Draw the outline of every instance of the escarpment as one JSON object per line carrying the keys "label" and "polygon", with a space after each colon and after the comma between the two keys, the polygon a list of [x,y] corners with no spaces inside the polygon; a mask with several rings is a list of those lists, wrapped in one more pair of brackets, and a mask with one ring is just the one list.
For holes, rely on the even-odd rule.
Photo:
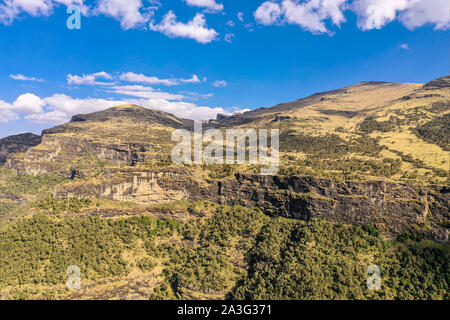
{"label": "escarpment", "polygon": [[438,241],[448,241],[450,188],[442,186],[421,186],[383,181],[357,182],[340,182],[324,179],[302,177],[266,176],[247,174],[239,174],[220,180],[203,179],[196,172],[185,169],[161,170],[115,169],[106,171],[103,181],[77,182],[62,185],[55,190],[55,196],[60,199],[74,196],[92,198],[102,198],[119,201],[130,201],[146,204],[178,200],[192,201],[205,200],[221,204],[250,206],[261,208],[267,215],[304,220],[319,218],[338,223],[351,224],[368,224],[375,225],[387,236],[394,236],[407,232],[417,232],[430,239]]}

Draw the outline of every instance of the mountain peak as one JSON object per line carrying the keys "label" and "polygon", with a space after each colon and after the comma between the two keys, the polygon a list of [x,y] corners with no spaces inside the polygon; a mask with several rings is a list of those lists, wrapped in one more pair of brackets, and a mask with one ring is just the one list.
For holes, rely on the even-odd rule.
{"label": "mountain peak", "polygon": [[192,127],[192,120],[181,119],[169,113],[132,104],[125,104],[123,105],[115,106],[107,109],[87,114],[80,114],[74,115],[68,123],[50,129],[44,130],[43,134],[51,134],[72,131],[79,131],[77,127],[83,123],[100,123],[105,124],[117,121],[137,123],[153,124],[157,124],[172,128],[188,128]]}

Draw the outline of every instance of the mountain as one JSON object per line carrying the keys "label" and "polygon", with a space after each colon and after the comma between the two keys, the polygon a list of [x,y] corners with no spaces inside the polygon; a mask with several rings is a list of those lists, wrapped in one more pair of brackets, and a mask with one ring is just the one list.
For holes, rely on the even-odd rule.
{"label": "mountain", "polygon": [[[376,82],[363,82],[340,89],[316,94],[294,101],[230,116],[223,115],[203,124],[204,129],[273,128],[280,130],[280,169],[278,175],[262,176],[257,165],[175,165],[169,160],[172,147],[171,134],[174,129],[193,130],[193,121],[178,118],[170,114],[133,105],[124,105],[85,115],[76,115],[67,123],[44,131],[41,137],[7,138],[6,161],[0,172],[0,297],[23,298],[97,299],[101,298],[143,299],[448,299],[448,273],[450,210],[449,149],[450,75],[424,84]],[[83,289],[71,292],[64,286],[69,265],[78,265],[83,273]],[[382,269],[383,289],[372,291],[366,288],[367,266],[375,264]]]}
{"label": "mountain", "polygon": [[176,128],[183,129],[193,128],[193,120],[180,119],[170,114],[134,105],[122,105],[86,115],[74,115],[70,122],[47,130],[42,131],[42,143],[23,154],[17,154],[10,157],[7,164],[9,168],[17,169],[21,172],[38,174],[59,171],[69,175],[73,173],[73,163],[89,169],[92,163],[85,158],[90,157],[107,161],[113,164],[144,162],[153,159],[158,158],[163,154],[170,154],[170,149],[164,148],[171,143],[171,131]]}

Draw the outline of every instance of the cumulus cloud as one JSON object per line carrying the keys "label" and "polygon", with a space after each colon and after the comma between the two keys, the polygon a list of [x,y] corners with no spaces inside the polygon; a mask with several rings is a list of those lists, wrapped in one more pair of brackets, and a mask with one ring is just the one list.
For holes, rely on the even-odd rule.
{"label": "cumulus cloud", "polygon": [[[114,18],[119,21],[123,29],[129,29],[138,27],[143,25],[148,22],[153,14],[153,11],[158,7],[155,5],[150,7],[144,8],[142,0],[99,0],[97,8],[95,9],[95,13],[99,14],[103,14],[110,17]],[[156,4],[154,1],[151,3]]]}
{"label": "cumulus cloud", "polygon": [[43,111],[42,107],[45,105],[45,102],[41,100],[38,96],[35,95],[30,93],[26,93],[21,95],[16,99],[12,105],[12,110],[17,113],[26,114],[31,114],[42,113]]}
{"label": "cumulus cloud", "polygon": [[217,87],[225,87],[229,84],[224,80],[218,80],[214,82],[214,86]]}
{"label": "cumulus cloud", "polygon": [[19,117],[12,109],[12,105],[1,100],[0,101],[0,123],[5,123],[19,119]]}
{"label": "cumulus cloud", "polygon": [[[190,101],[210,98],[213,94],[201,94],[189,92],[184,95],[165,92],[146,85],[129,84],[131,85],[115,85],[104,87],[104,92],[114,94],[120,98],[109,99],[87,98],[73,98],[64,94],[55,94],[51,96],[43,98],[31,93],[27,93],[19,96],[12,104],[0,101],[0,112],[1,122],[7,122],[19,119],[19,115],[23,115],[26,120],[34,122],[53,124],[57,125],[69,121],[73,115],[83,113],[89,113],[106,109],[115,106],[123,104],[134,104],[171,113],[179,117],[197,120],[204,120],[215,118],[218,113],[225,114],[231,114],[228,110],[218,107],[200,106]],[[222,86],[226,85],[226,81],[219,81],[217,85]],[[197,81],[198,77],[194,76],[190,79],[184,79]]]}
{"label": "cumulus cloud", "polygon": [[328,33],[329,31],[326,25],[327,20],[338,27],[346,20],[344,13],[345,11],[352,10],[357,16],[357,25],[362,30],[380,29],[390,22],[397,20],[409,29],[413,29],[427,24],[434,25],[435,29],[446,29],[450,28],[450,20],[449,16],[450,4],[448,0],[336,0],[309,0],[305,1],[295,0],[272,0],[265,2],[258,7],[254,13],[255,19],[259,24],[266,25],[272,25],[285,23],[298,25],[304,29],[314,33]]}
{"label": "cumulus cloud", "polygon": [[192,6],[205,8],[209,11],[213,12],[222,11],[224,8],[223,4],[220,4],[218,3],[214,0],[183,0],[190,6]]}
{"label": "cumulus cloud", "polygon": [[155,24],[153,20],[150,24],[150,28],[151,30],[160,32],[170,37],[176,37],[187,38],[195,40],[198,42],[203,44],[211,42],[217,38],[218,34],[214,29],[207,27],[205,18],[203,14],[197,13],[195,17],[190,21],[186,23],[178,22],[175,14],[170,10],[163,18],[159,24]]}
{"label": "cumulus cloud", "polygon": [[[73,98],[64,94],[55,94],[49,97],[43,99],[36,97],[45,104],[45,111],[43,111],[26,115],[25,119],[33,122],[46,123],[57,125],[69,121],[73,115],[83,113],[88,113],[102,110],[123,104],[134,104],[149,108],[171,113],[180,118],[187,118],[195,120],[205,120],[215,118],[218,113],[225,114],[230,114],[230,112],[220,107],[215,107],[199,106],[194,103],[182,101],[165,99],[168,97],[163,97],[161,92],[161,96],[157,96],[132,98],[126,98],[118,100],[94,99],[93,98],[81,99]],[[0,102],[0,114],[6,117],[1,121],[6,122],[18,119],[17,114],[15,114],[9,104]],[[136,87],[129,90],[132,95],[139,95],[140,92],[145,92],[158,94],[160,92],[154,91],[141,91],[142,88]],[[117,87],[117,92],[124,90],[126,92],[125,88]]]}
{"label": "cumulus cloud", "polygon": [[284,22],[290,24],[294,24],[298,25],[304,29],[314,33],[324,33],[329,32],[324,22],[331,19],[332,23],[339,26],[345,19],[342,9],[343,6],[347,0],[312,0],[305,2],[300,2],[296,0],[284,0],[280,3],[272,1],[266,1],[255,11],[254,15],[257,22],[264,25],[272,25]]}
{"label": "cumulus cloud", "polygon": [[261,24],[266,25],[272,25],[278,22],[282,13],[281,6],[277,3],[270,1],[268,1],[263,3],[260,7],[258,7],[254,14],[256,21]]}
{"label": "cumulus cloud", "polygon": [[358,27],[363,30],[380,29],[387,24],[397,19],[408,28],[413,29],[428,24],[434,25],[435,29],[448,29],[450,26],[449,22],[450,2],[447,0],[399,0],[395,1],[383,0],[355,0],[352,6],[353,10],[358,14]]}
{"label": "cumulus cloud", "polygon": [[23,74],[10,74],[9,77],[15,80],[24,81],[31,81],[40,82],[44,82],[45,80],[41,78],[31,77],[24,76]]}
{"label": "cumulus cloud", "polygon": [[124,103],[119,100],[117,101],[101,99],[94,99],[90,98],[84,99],[75,99],[64,94],[55,94],[42,100],[45,104],[45,111],[38,113],[30,114],[24,118],[35,122],[55,124],[61,124],[70,120],[73,115],[83,113],[88,113],[102,110]]}
{"label": "cumulus cloud", "polygon": [[112,80],[112,76],[106,72],[102,71],[97,73],[83,75],[81,76],[69,74],[67,76],[67,80],[68,84],[73,85],[111,85],[111,83],[98,81],[96,80],[99,78],[110,80]]}
{"label": "cumulus cloud", "polygon": [[32,16],[47,16],[51,14],[53,10],[52,1],[50,0],[37,0],[33,1],[21,0],[5,0],[3,4],[0,5],[0,22],[7,25],[11,24],[22,12],[26,13]]}

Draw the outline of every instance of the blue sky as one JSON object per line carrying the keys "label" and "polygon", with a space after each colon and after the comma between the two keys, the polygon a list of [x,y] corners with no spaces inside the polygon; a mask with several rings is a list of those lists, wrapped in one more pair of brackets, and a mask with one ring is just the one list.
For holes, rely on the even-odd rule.
{"label": "blue sky", "polygon": [[[169,1],[117,0],[84,1],[80,0],[6,0],[0,2],[0,137],[25,132],[40,133],[42,129],[66,122],[73,114],[92,112],[125,102],[130,102],[195,119],[209,119],[218,114],[270,106],[303,97],[316,92],[330,90],[369,80],[423,83],[449,73],[448,0],[309,0],[247,1],[227,0],[173,0]],[[80,31],[66,28],[66,4],[78,4],[82,11]]]}

